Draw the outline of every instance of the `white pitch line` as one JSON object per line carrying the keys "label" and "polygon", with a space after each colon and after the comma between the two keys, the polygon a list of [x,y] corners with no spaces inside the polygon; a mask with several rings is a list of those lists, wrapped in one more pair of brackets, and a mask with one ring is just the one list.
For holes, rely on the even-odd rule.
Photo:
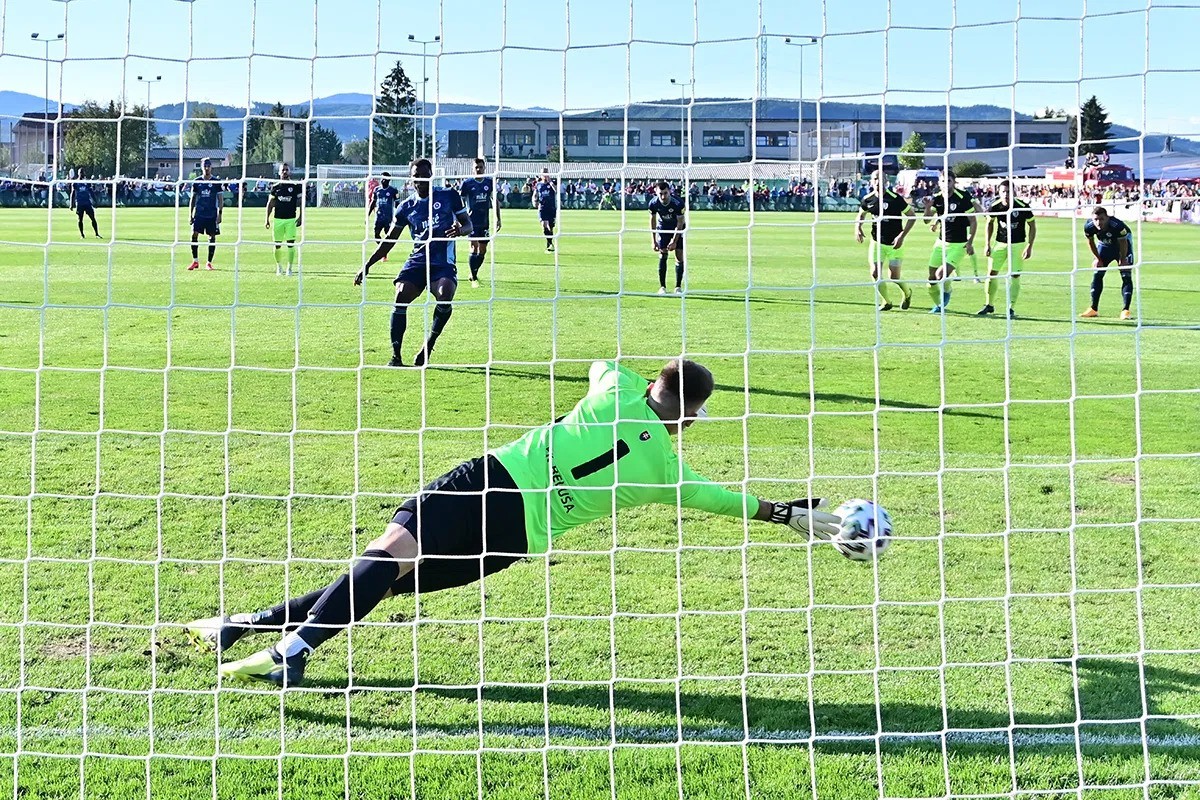
{"label": "white pitch line", "polygon": [[[1000,731],[996,730],[958,730],[947,733],[882,733],[846,731],[821,732],[814,736],[811,731],[751,728],[746,736],[741,729],[721,727],[693,729],[684,728],[683,744],[815,744],[822,745],[868,743],[877,738],[888,744],[939,744],[944,734],[948,745],[964,745],[1008,747],[1010,737],[1015,745],[1037,747],[1093,746],[1100,747],[1141,747],[1142,737],[1129,734],[1035,730]],[[485,737],[525,739],[541,747],[548,739],[551,746],[569,747],[571,742],[620,745],[673,743],[678,739],[675,727],[615,727],[615,737],[608,730],[596,727],[553,725],[548,727],[495,725],[485,727]],[[214,743],[212,729],[184,730],[163,726],[155,729],[155,743]],[[28,748],[38,739],[81,739],[83,727],[30,726],[22,728],[22,738]],[[220,728],[220,741],[280,741],[280,729]],[[345,741],[345,728],[323,730],[304,729],[284,734],[283,741],[327,741],[334,745]],[[107,738],[149,739],[145,728],[123,728],[105,725],[87,726],[88,739]],[[1152,735],[1146,739],[1151,748],[1200,748],[1200,734]],[[478,739],[478,728],[465,726],[457,730],[417,728],[418,738],[444,740],[461,738]],[[363,726],[350,727],[350,740],[356,743],[412,737],[411,730],[396,730],[384,737]],[[15,736],[14,728],[0,729],[6,738]],[[1092,727],[1104,724],[1099,722],[1084,723]],[[1128,727],[1130,723],[1113,723]]]}

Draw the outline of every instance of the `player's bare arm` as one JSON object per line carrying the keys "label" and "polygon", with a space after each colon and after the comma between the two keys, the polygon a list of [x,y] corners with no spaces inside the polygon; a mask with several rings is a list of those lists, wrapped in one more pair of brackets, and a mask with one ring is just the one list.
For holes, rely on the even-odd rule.
{"label": "player's bare arm", "polygon": [[354,285],[361,285],[368,274],[370,267],[387,256],[394,247],[401,234],[408,223],[402,218],[398,217],[386,234],[374,253],[370,256],[363,269],[358,272],[354,279]]}
{"label": "player's bare arm", "polygon": [[903,212],[906,219],[904,227],[894,240],[892,246],[897,250],[901,248],[905,239],[916,223],[916,216],[911,206],[907,206]]}
{"label": "player's bare arm", "polygon": [[271,229],[271,219],[276,203],[276,199],[274,195],[271,196],[266,207],[265,229]]}
{"label": "player's bare arm", "polygon": [[1021,256],[1025,260],[1030,259],[1032,255],[1034,242],[1036,238],[1037,231],[1036,220],[1031,216],[1027,222],[1027,238],[1026,245]]}
{"label": "player's bare arm", "polygon": [[856,218],[854,234],[856,243],[863,243],[865,239],[863,228],[863,224],[867,211],[860,208]]}

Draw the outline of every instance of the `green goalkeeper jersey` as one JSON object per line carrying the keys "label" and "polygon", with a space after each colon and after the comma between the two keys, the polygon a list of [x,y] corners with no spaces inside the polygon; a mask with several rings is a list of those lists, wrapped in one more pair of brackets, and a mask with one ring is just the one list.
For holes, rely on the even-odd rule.
{"label": "green goalkeeper jersey", "polygon": [[752,518],[758,510],[758,500],[751,495],[730,491],[697,474],[679,459],[667,429],[646,401],[647,380],[614,362],[595,362],[589,370],[589,392],[572,411],[554,423],[532,430],[513,442],[491,451],[522,491],[529,553],[546,553],[553,538],[570,529],[613,514],[616,510],[657,503],[679,505],[725,515]]}

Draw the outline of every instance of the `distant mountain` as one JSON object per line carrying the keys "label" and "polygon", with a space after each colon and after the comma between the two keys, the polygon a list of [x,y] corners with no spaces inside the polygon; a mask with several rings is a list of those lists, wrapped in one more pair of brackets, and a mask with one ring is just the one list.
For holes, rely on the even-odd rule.
{"label": "distant mountain", "polygon": [[[46,101],[43,97],[7,90],[0,90],[0,119],[5,123],[14,123],[26,113],[34,112],[43,113],[46,107]],[[0,135],[0,139],[7,140],[7,124],[4,124],[4,135]],[[65,103],[64,108],[69,111],[75,108],[73,104]],[[49,107],[53,110],[57,107],[55,102],[51,100]]]}

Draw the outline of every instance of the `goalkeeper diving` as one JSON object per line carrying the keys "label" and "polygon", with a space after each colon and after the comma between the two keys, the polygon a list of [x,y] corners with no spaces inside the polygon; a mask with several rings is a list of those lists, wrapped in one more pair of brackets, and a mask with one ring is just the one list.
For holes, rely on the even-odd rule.
{"label": "goalkeeper diving", "polygon": [[712,372],[698,363],[678,358],[667,363],[653,382],[614,362],[595,362],[590,368],[588,394],[566,415],[449,471],[401,505],[381,536],[373,540],[349,571],[327,586],[260,612],[197,620],[185,626],[186,636],[201,649],[223,653],[249,632],[282,632],[280,642],[245,659],[221,664],[220,674],[227,679],[254,679],[291,687],[302,683],[307,660],[317,647],[367,615],[387,596],[434,591],[468,585],[532,555],[544,553],[566,531],[620,510],[650,504],[677,505],[724,515],[786,525],[797,532],[828,540],[839,532],[839,518],[822,510],[820,498],[774,502],[725,488],[698,475],[680,460],[673,439],[706,413],[705,406],[715,387]]}

